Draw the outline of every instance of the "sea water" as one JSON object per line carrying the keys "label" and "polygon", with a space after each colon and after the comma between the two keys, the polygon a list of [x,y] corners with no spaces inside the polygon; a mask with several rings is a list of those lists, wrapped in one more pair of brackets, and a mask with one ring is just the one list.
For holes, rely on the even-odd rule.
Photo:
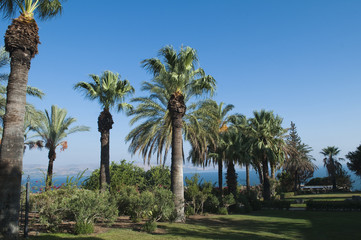
{"label": "sea water", "polygon": [[[184,173],[184,179],[186,178],[190,179],[194,174],[199,174],[199,181],[205,181],[210,182],[217,187],[218,185],[218,171],[198,171],[196,172],[190,172]],[[33,179],[30,175],[30,182],[31,188],[33,192],[37,192],[44,187],[45,183],[44,178],[34,177]],[[357,190],[361,190],[361,179],[354,174],[350,172],[347,173],[351,175],[351,179],[353,182],[351,190],[355,191]],[[246,172],[243,170],[239,170],[237,173],[237,181],[239,185],[246,185]],[[67,176],[54,176],[53,179],[53,186],[60,186],[66,182]],[[250,171],[250,185],[256,185],[260,184],[258,174],[254,171]],[[327,176],[326,170],[321,168],[314,172],[313,178],[318,177],[323,177]],[[223,175],[223,186],[226,186],[226,174],[224,170]],[[23,186],[27,182],[27,178],[24,175],[22,181]],[[83,181],[88,178],[88,176],[84,176],[79,183]]]}

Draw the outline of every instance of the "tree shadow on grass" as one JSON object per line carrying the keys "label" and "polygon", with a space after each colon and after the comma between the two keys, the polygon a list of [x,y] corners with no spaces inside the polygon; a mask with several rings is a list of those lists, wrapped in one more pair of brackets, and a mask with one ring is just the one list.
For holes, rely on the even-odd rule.
{"label": "tree shadow on grass", "polygon": [[360,221],[361,222],[361,212],[338,212],[316,211],[261,211],[251,214],[255,216],[266,217],[271,217],[289,219],[293,221],[296,220],[307,221],[310,227],[302,229],[302,234],[305,239],[315,239],[319,240],[324,239],[328,240],[331,239],[361,239],[361,232],[359,226]]}

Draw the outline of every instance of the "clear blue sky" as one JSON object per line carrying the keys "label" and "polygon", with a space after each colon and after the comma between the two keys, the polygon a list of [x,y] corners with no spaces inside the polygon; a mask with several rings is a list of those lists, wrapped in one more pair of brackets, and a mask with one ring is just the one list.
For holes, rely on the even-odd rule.
{"label": "clear blue sky", "polygon": [[[69,115],[78,119],[78,124],[90,126],[92,131],[68,136],[68,150],[57,154],[54,170],[60,165],[81,164],[98,166],[100,153],[100,136],[97,130],[97,118],[101,110],[97,102],[91,102],[72,89],[76,82],[90,80],[88,73],[99,74],[105,70],[117,71],[136,88],[135,96],[144,96],[140,89],[142,82],[152,79],[140,65],[141,60],[156,56],[159,49],[168,44],[178,49],[183,45],[197,49],[201,67],[217,80],[217,92],[215,100],[235,105],[234,113],[242,113],[251,118],[253,110],[272,110],[284,119],[284,127],[289,127],[291,121],[295,122],[302,140],[314,149],[313,154],[320,166],[323,157],[319,154],[322,148],[335,145],[341,149],[341,157],[353,150],[361,143],[361,7],[360,0],[337,1],[331,0],[247,0],[230,0],[226,1],[202,0],[173,1],[169,0],[140,0],[126,1],[108,0],[98,1],[92,0],[82,1],[70,0],[65,2],[63,15],[46,22],[38,21],[40,38],[39,54],[33,59],[29,76],[29,84],[43,90],[47,94],[42,101],[31,98],[27,99],[41,109],[50,109],[52,103],[68,110]],[[123,140],[130,130],[129,121],[125,114],[113,112],[115,124],[111,132],[111,161],[124,159],[142,162],[136,154],[132,159]],[[25,152],[24,164],[33,163],[47,165],[47,151],[34,151]],[[10,20],[0,19],[0,32],[4,35]]]}

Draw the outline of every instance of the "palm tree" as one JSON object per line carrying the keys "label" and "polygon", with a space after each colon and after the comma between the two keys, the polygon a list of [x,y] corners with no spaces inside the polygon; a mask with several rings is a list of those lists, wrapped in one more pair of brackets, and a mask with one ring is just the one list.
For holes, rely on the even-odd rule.
{"label": "palm tree", "polygon": [[271,191],[269,171],[269,165],[271,166],[283,162],[286,156],[286,151],[285,147],[286,145],[284,140],[287,130],[282,128],[282,119],[278,116],[274,116],[273,112],[269,111],[261,110],[260,112],[254,111],[254,117],[249,120],[249,127],[247,131],[250,137],[249,141],[250,141],[249,145],[252,149],[252,154],[256,160],[260,163],[262,167],[263,185],[263,196],[265,200],[270,200],[271,195]]}
{"label": "palm tree", "polygon": [[0,157],[0,231],[5,237],[14,238],[18,235],[19,196],[20,196],[22,165],[23,149],[24,145],[23,134],[24,121],[26,98],[26,89],[31,60],[38,52],[39,37],[37,24],[33,17],[35,12],[40,19],[46,19],[58,15],[62,9],[61,0],[38,0],[34,2],[33,0],[0,0],[0,10],[4,13],[5,17],[12,17],[20,8],[20,16],[12,20],[12,24],[8,26],[5,36],[5,50],[9,52],[11,60],[10,68],[11,68],[7,90],[7,94],[6,111],[4,119],[4,131],[2,141]]}
{"label": "palm tree", "polygon": [[193,164],[207,166],[210,159],[214,164],[218,164],[218,185],[222,195],[223,179],[223,163],[225,155],[224,150],[222,146],[222,137],[228,129],[228,125],[230,117],[228,114],[234,107],[233,105],[229,104],[225,105],[222,101],[219,105],[215,100],[208,99],[200,103],[199,108],[195,113],[196,118],[198,118],[203,134],[198,133],[197,138],[193,141],[191,141],[191,146],[192,148],[189,156],[192,160]]}
{"label": "palm tree", "polygon": [[109,143],[110,129],[112,129],[113,121],[110,109],[114,108],[117,105],[118,112],[122,110],[127,110],[132,108],[132,106],[124,101],[126,96],[134,93],[134,89],[127,80],[121,80],[119,74],[110,71],[106,71],[100,76],[92,74],[90,76],[94,82],[80,82],[75,85],[73,89],[78,89],[84,92],[86,97],[91,100],[97,100],[103,109],[98,118],[98,130],[101,134],[101,152],[100,175],[100,185],[101,191],[105,191],[110,184],[109,159]]}
{"label": "palm tree", "polygon": [[[153,76],[152,82],[144,82],[142,89],[150,92],[150,97],[141,100],[150,104],[157,102],[161,105],[167,105],[166,112],[163,111],[163,120],[161,123],[170,123],[171,129],[172,164],[171,165],[171,188],[174,195],[175,206],[177,214],[176,222],[185,222],[184,209],[184,196],[183,173],[183,118],[186,114],[187,104],[188,100],[194,96],[198,96],[208,92],[213,93],[215,86],[215,80],[210,75],[206,76],[204,70],[196,67],[198,60],[197,55],[195,50],[189,47],[182,48],[178,53],[170,46],[166,46],[159,51],[159,55],[163,58],[163,62],[157,58],[146,59],[142,62],[142,66],[148,70]],[[134,148],[141,152],[143,147],[147,147],[150,154],[153,147],[148,148],[153,144],[159,144],[158,147],[162,147],[166,146],[166,140],[153,142],[149,138],[146,143],[140,143],[141,148]],[[137,115],[138,111],[133,112],[135,115],[133,122],[146,118],[153,122],[157,116],[151,111],[147,117],[143,114]],[[147,131],[154,132],[154,126],[148,126]],[[170,125],[164,125],[160,128],[165,133],[166,129]],[[166,138],[170,135],[167,134],[162,137]],[[141,132],[134,135],[141,136]]]}
{"label": "palm tree", "polygon": [[53,164],[56,158],[56,151],[57,147],[61,146],[61,150],[65,150],[67,147],[67,141],[64,140],[67,136],[73,133],[83,131],[89,131],[89,127],[83,126],[76,126],[69,129],[69,127],[77,120],[71,117],[67,117],[67,113],[66,109],[62,109],[52,104],[50,115],[46,109],[44,115],[37,121],[36,126],[33,130],[38,134],[34,137],[40,137],[43,142],[43,144],[49,151],[48,155],[49,161],[47,174],[46,181],[46,189],[52,186]]}
{"label": "palm tree", "polygon": [[339,158],[335,157],[339,154],[340,150],[337,147],[333,146],[329,146],[325,148],[320,152],[320,153],[324,155],[326,157],[322,160],[324,161],[324,166],[326,167],[328,174],[331,178],[332,183],[334,192],[336,189],[337,191],[336,179],[337,175],[342,171],[342,166],[339,160],[344,160],[343,158]]}

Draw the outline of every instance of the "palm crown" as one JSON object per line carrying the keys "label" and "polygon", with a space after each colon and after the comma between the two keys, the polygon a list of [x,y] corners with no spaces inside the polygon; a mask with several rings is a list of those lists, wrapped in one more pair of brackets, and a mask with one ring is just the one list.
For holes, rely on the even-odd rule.
{"label": "palm crown", "polygon": [[24,1],[18,0],[0,0],[0,9],[6,17],[12,17],[19,9],[22,15],[29,19],[33,18],[34,13],[41,19],[45,19],[53,17],[61,13],[62,11],[62,0],[22,0]]}
{"label": "palm crown", "polygon": [[182,48],[178,54],[177,53],[172,46],[166,46],[159,51],[159,56],[163,57],[164,63],[159,58],[153,58],[142,61],[142,66],[152,73],[154,77],[151,82],[153,83],[145,82],[143,84],[142,90],[147,90],[151,92],[152,96],[156,97],[160,96],[159,101],[169,100],[170,96],[175,93],[182,94],[185,99],[185,103],[190,97],[208,92],[212,95],[215,89],[215,81],[213,77],[205,74],[204,70],[201,68],[196,68],[198,61],[196,50],[189,47]]}
{"label": "palm crown", "polygon": [[70,117],[66,117],[67,113],[66,109],[57,108],[54,104],[51,108],[51,114],[46,110],[42,117],[38,120],[37,125],[34,129],[39,137],[45,142],[45,147],[49,149],[54,148],[54,149],[60,145],[64,148],[65,144],[64,138],[68,135],[76,132],[83,131],[89,131],[89,127],[81,126],[76,126],[69,129],[70,125],[72,125],[77,119]]}
{"label": "palm crown", "polygon": [[81,82],[77,83],[73,88],[81,90],[85,93],[85,96],[91,100],[98,100],[99,103],[104,109],[108,110],[112,108],[117,105],[118,112],[123,109],[132,109],[131,105],[124,102],[124,98],[128,95],[134,93],[134,89],[127,80],[121,80],[119,73],[114,73],[110,71],[106,71],[100,76],[91,73],[90,76],[94,82]]}

